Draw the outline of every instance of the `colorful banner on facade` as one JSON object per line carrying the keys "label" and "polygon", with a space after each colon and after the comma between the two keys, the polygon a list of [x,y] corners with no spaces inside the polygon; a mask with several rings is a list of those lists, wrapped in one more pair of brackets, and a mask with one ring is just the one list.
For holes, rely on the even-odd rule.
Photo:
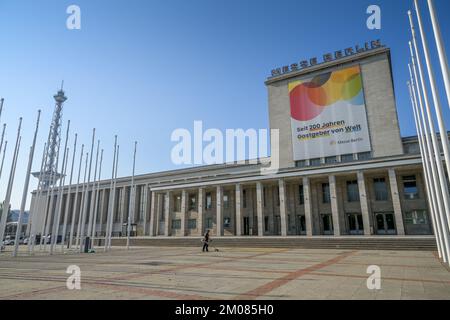
{"label": "colorful banner on facade", "polygon": [[371,151],[365,104],[360,67],[359,65],[348,68],[322,74],[312,78],[296,81],[289,84],[294,161],[349,154]]}

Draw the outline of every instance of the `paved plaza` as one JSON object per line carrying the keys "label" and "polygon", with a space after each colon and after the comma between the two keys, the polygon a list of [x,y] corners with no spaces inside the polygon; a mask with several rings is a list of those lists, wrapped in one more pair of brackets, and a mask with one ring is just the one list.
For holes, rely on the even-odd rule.
{"label": "paved plaza", "polygon": [[[118,247],[107,253],[102,250],[88,254],[67,253],[50,256],[38,252],[33,256],[22,255],[13,259],[8,251],[0,254],[0,299],[171,299],[188,300],[281,299],[450,299],[450,273],[439,261],[433,251],[376,251],[299,249],[223,248],[218,252],[201,253],[200,248],[146,247],[126,249]],[[381,290],[371,290],[367,289],[367,268],[370,264],[381,267]],[[78,265],[81,270],[81,290],[67,290],[66,281],[69,276],[66,272],[69,265]]]}

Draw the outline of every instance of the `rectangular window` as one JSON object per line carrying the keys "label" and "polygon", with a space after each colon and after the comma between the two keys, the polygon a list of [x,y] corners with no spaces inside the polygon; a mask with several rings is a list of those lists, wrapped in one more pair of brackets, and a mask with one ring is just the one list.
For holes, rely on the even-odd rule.
{"label": "rectangular window", "polygon": [[205,203],[205,208],[207,209],[211,209],[212,207],[212,195],[209,191],[207,194],[206,192]]}
{"label": "rectangular window", "polygon": [[181,220],[179,219],[175,219],[177,220],[172,220],[172,229],[181,229]]}
{"label": "rectangular window", "polygon": [[265,187],[263,187],[263,204],[265,208],[266,206],[267,192],[267,188]]}
{"label": "rectangular window", "polygon": [[341,155],[341,162],[345,163],[346,162],[350,162],[354,161],[354,157],[353,154],[343,154],[345,155]]}
{"label": "rectangular window", "polygon": [[189,219],[188,222],[188,229],[196,229],[197,227],[197,220],[195,219]]}
{"label": "rectangular window", "polygon": [[242,194],[243,200],[243,208],[247,208],[247,194],[246,189],[244,189]]}
{"label": "rectangular window", "polygon": [[176,197],[175,195],[174,211],[177,212],[181,212],[181,195],[177,195]]}
{"label": "rectangular window", "polygon": [[189,197],[189,210],[192,211],[197,210],[197,198],[196,194],[190,194]]}
{"label": "rectangular window", "polygon": [[410,175],[412,176],[403,176],[404,195],[405,199],[409,200],[418,199],[419,195],[417,185],[416,176],[414,175]]}
{"label": "rectangular window", "polygon": [[329,183],[323,183],[322,186],[322,202],[325,203],[329,203],[331,202],[330,193]]}
{"label": "rectangular window", "polygon": [[348,202],[357,202],[360,200],[359,193],[358,183],[355,179],[354,181],[347,181],[347,198]]}
{"label": "rectangular window", "polygon": [[418,225],[424,224],[428,224],[428,220],[427,213],[425,210],[414,210],[416,211],[406,212],[405,217],[405,223],[409,224]]}
{"label": "rectangular window", "polygon": [[213,226],[213,222],[212,218],[207,218],[205,222],[206,222],[206,228],[211,229]]}
{"label": "rectangular window", "polygon": [[303,185],[299,185],[299,203],[300,205],[304,205],[304,190]]}
{"label": "rectangular window", "polygon": [[310,159],[310,166],[320,166],[321,164],[321,160],[320,158],[316,158],[314,159]]}
{"label": "rectangular window", "polygon": [[388,192],[387,185],[385,179],[386,178],[376,178],[373,180],[374,182],[375,200],[378,201],[388,201]]}
{"label": "rectangular window", "polygon": [[229,197],[228,193],[224,193],[223,198],[223,208],[227,209],[228,207],[229,209]]}
{"label": "rectangular window", "polygon": [[270,217],[266,216],[264,218],[264,224],[265,232],[269,232],[269,218]]}
{"label": "rectangular window", "polygon": [[295,164],[297,168],[303,168],[307,167],[307,165],[306,160],[299,160],[301,161],[296,161]]}
{"label": "rectangular window", "polygon": [[276,196],[276,200],[277,206],[280,206],[280,192],[279,187],[277,187],[276,191],[277,189]]}
{"label": "rectangular window", "polygon": [[326,157],[325,159],[325,163],[328,164],[332,164],[337,163],[337,157],[335,156],[329,156],[331,157]]}
{"label": "rectangular window", "polygon": [[372,159],[372,155],[371,152],[361,152],[363,153],[358,153],[358,160],[362,161],[367,160],[368,160]]}
{"label": "rectangular window", "polygon": [[223,224],[224,228],[230,228],[231,224],[231,218],[227,217],[224,217],[224,221]]}

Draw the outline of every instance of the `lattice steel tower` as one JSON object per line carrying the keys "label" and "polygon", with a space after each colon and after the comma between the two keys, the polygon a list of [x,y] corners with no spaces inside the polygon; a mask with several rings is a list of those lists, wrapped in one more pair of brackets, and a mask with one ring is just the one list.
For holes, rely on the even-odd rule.
{"label": "lattice steel tower", "polygon": [[[55,101],[55,108],[49,133],[47,144],[47,149],[45,157],[45,163],[41,177],[41,181],[42,187],[46,188],[50,186],[55,184],[62,175],[58,173],[57,162],[57,156],[59,152],[61,137],[62,118],[63,110],[63,105],[67,98],[63,90],[63,84],[61,88],[54,97]],[[33,173],[35,177],[39,178],[41,172]]]}

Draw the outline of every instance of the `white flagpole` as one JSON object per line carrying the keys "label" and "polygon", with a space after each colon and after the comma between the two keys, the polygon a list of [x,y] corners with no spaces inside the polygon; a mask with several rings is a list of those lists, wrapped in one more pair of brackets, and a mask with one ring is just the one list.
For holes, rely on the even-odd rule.
{"label": "white flagpole", "polygon": [[135,187],[134,183],[135,171],[136,153],[137,149],[137,142],[136,140],[134,146],[133,163],[133,167],[131,184],[129,210],[128,209],[127,230],[127,244],[126,242],[127,249],[129,249],[130,243],[131,222],[131,216],[134,212],[135,204]]}
{"label": "white flagpole", "polygon": [[76,213],[78,202],[79,188],[81,175],[82,167],[82,162],[84,154],[84,144],[82,144],[80,155],[77,184],[75,190],[75,198],[73,203],[71,219],[71,225],[69,239],[68,244],[68,248],[71,248],[73,244],[73,238],[75,225]]}
{"label": "white flagpole", "polygon": [[[94,247],[95,246],[94,239],[96,235],[96,222],[98,213],[98,209],[100,197],[99,198],[100,192],[100,183],[102,167],[103,158],[103,154],[104,150],[102,149],[101,149],[100,162],[99,167],[99,171],[97,183],[96,192],[95,194],[96,198],[94,213],[93,225],[91,238],[93,239],[92,242],[92,247]],[[101,225],[101,220],[100,223]]]}
{"label": "white flagpole", "polygon": [[441,31],[435,10],[434,4],[434,0],[428,0],[428,4],[431,17],[432,24],[434,32],[435,39],[440,62],[442,72],[444,84],[446,90],[448,105],[450,109],[450,81],[449,68],[448,61],[442,37]]}
{"label": "white flagpole", "polygon": [[61,244],[61,251],[64,252],[65,241],[66,237],[67,229],[68,215],[70,204],[71,194],[71,190],[73,178],[74,167],[76,156],[77,138],[77,134],[75,134],[73,152],[72,156],[71,167],[69,183],[66,199],[64,211],[64,215],[63,226]]}
{"label": "white flagpole", "polygon": [[[442,199],[445,208],[439,211],[443,212],[442,223],[446,224],[450,212],[449,193],[443,165],[438,141],[434,124],[433,117],[430,106],[427,87],[426,86],[424,78],[422,64],[418,54],[418,49],[416,41],[415,31],[413,23],[411,10],[408,13],[410,20],[413,43],[416,59],[412,50],[412,44],[411,46],[411,50],[413,65],[414,69],[416,61],[419,72],[419,77],[415,74],[418,83],[420,79],[424,99],[424,103],[433,146],[434,151],[432,151],[435,157],[435,163],[437,167],[437,174],[433,174],[434,178],[439,182],[442,195]],[[444,134],[444,141],[446,141],[445,136]]]}
{"label": "white flagpole", "polygon": [[1,163],[0,168],[0,177],[1,179],[3,168],[4,162],[6,151],[7,146],[8,142],[9,141],[5,141],[5,144],[3,148],[3,154]]}
{"label": "white flagpole", "polygon": [[[448,207],[448,196],[446,195],[447,185],[442,185],[443,181],[441,174],[443,171],[443,166],[433,121],[427,98],[427,96],[422,97],[422,93],[419,86],[419,76],[416,67],[416,60],[414,54],[412,42],[409,43],[412,64],[414,75],[413,79],[416,86],[416,92],[418,99],[418,103],[422,126],[424,131],[425,139],[427,147],[427,154],[429,158],[429,164],[431,168],[431,175],[430,179],[434,186],[435,196],[437,208],[436,222],[441,230],[442,241],[444,249],[450,246],[448,240],[449,236],[446,221],[446,211]],[[443,253],[443,257],[442,258],[447,260],[447,255]],[[422,85],[424,85],[423,78],[421,78]],[[418,52],[417,47],[415,52]]]}
{"label": "white flagpole", "polygon": [[[56,160],[55,170],[52,174],[51,183],[50,199],[49,204],[47,218],[47,222],[45,228],[45,235],[50,234],[50,239],[52,242],[54,235],[55,234],[51,234],[51,226],[52,218],[56,219],[54,207],[56,208],[54,205],[56,199],[54,199],[54,195],[56,187],[56,183],[58,178],[57,175],[57,170],[59,165],[60,151],[61,140],[59,138],[58,143],[58,150]],[[47,239],[45,239],[44,244],[44,250],[46,250],[47,244]]]}
{"label": "white flagpole", "polygon": [[[100,144],[100,140],[98,140],[97,143],[97,147],[95,164],[94,169],[94,177],[92,186],[91,199],[90,211],[88,223],[88,229],[86,235],[88,237],[90,237],[92,232],[93,221],[94,217],[94,212],[95,210],[97,197],[96,196],[96,191],[97,173],[99,156]],[[92,247],[91,242],[92,244],[92,239],[90,239],[90,248]]]}
{"label": "white flagpole", "polygon": [[22,123],[22,118],[19,119],[19,124],[17,132],[16,144],[14,152],[13,157],[8,184],[5,199],[3,203],[2,213],[0,221],[0,242],[1,240],[0,246],[3,246],[3,241],[9,209],[12,190],[14,182],[15,173],[15,169],[19,152],[21,136],[20,135]]}
{"label": "white flagpole", "polygon": [[82,215],[84,200],[84,199],[86,195],[86,182],[87,170],[88,166],[89,152],[87,152],[86,155],[84,172],[84,176],[82,189],[81,194],[80,209],[78,215],[77,233],[76,238],[76,245],[77,249],[81,249],[81,242],[80,244],[81,238],[81,233]]}
{"label": "white flagpole", "polygon": [[5,133],[6,129],[6,125],[7,127],[6,123],[4,124],[3,125],[2,134],[0,144],[0,152],[1,154],[1,150],[3,146]]}
{"label": "white flagpole", "polygon": [[95,129],[94,127],[93,131],[91,148],[89,164],[88,177],[85,194],[83,211],[81,228],[80,235],[80,254],[83,250],[83,246],[85,241],[85,226],[88,213],[89,193],[89,191],[91,175],[92,162],[94,149],[95,139]]}
{"label": "white flagpole", "polygon": [[[425,59],[428,71],[428,73],[436,115],[438,123],[440,134],[440,138],[443,149],[444,155],[447,171],[450,175],[450,149],[447,130],[443,118],[440,100],[436,83],[434,71],[431,63],[431,59],[426,36],[423,28],[421,15],[417,0],[415,0],[415,5],[417,16],[419,28],[422,40],[422,44],[424,52]],[[416,57],[419,59],[419,56]],[[450,215],[447,217],[450,218]]]}
{"label": "white flagpole", "polygon": [[39,128],[39,124],[41,112],[41,110],[38,110],[38,114],[37,119],[35,131],[32,145],[30,149],[29,159],[24,186],[21,204],[18,220],[14,245],[14,249],[12,255],[13,257],[17,256],[19,245],[20,236],[22,232],[22,227],[23,217],[25,209],[28,192],[30,178],[36,142],[38,132]]}
{"label": "white flagpole", "polygon": [[110,185],[110,190],[108,204],[108,210],[106,226],[105,231],[105,237],[104,250],[106,253],[107,249],[107,244],[110,225],[110,221],[112,217],[114,211],[112,207],[113,191],[114,176],[115,170],[115,166],[117,147],[117,135],[115,136],[114,151],[113,156],[112,173]]}
{"label": "white flagpole", "polygon": [[67,148],[69,136],[70,126],[70,120],[68,120],[67,130],[66,132],[64,148],[62,164],[61,169],[61,176],[60,178],[56,204],[54,221],[53,222],[52,235],[50,249],[50,254],[53,254],[54,247],[57,243],[59,231],[60,219],[62,207],[63,187],[65,182],[66,170],[67,166],[68,148]]}
{"label": "white flagpole", "polygon": [[[113,205],[115,204],[116,190],[117,179],[118,169],[119,153],[120,147],[118,144],[117,148],[116,161],[115,166],[116,164],[114,181],[113,192]],[[112,236],[113,226],[114,221],[112,218],[110,222],[111,223],[109,233],[108,245],[108,249],[111,249]]]}
{"label": "white flagpole", "polygon": [[[30,255],[34,248],[34,244],[36,237],[35,233],[36,231],[36,219],[38,218],[39,210],[39,204],[42,191],[42,175],[44,168],[45,161],[46,149],[47,144],[45,142],[44,146],[39,174],[35,200],[31,209],[30,210],[29,219],[28,223],[29,223],[29,230],[28,250]],[[32,222],[34,218],[35,222]]]}
{"label": "white flagpole", "polygon": [[439,219],[437,219],[437,208],[436,199],[435,195],[436,193],[430,180],[431,177],[429,173],[430,171],[428,159],[426,155],[425,148],[425,144],[422,127],[419,118],[419,112],[417,104],[417,98],[413,88],[411,84],[414,84],[412,75],[411,66],[408,64],[410,75],[412,83],[408,82],[408,86],[410,95],[413,112],[419,143],[426,185],[426,188],[429,200],[432,200],[429,204],[431,209],[431,215],[438,251],[439,257],[442,258],[446,255],[446,249],[445,245],[442,240],[441,225],[438,223]]}

